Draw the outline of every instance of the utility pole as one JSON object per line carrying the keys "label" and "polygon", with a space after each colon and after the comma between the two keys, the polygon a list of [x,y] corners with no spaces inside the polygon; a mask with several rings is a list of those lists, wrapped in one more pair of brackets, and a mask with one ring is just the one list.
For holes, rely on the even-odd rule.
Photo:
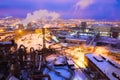
{"label": "utility pole", "polygon": [[42,28],[42,32],[43,38],[43,49],[46,48],[45,39],[45,28]]}

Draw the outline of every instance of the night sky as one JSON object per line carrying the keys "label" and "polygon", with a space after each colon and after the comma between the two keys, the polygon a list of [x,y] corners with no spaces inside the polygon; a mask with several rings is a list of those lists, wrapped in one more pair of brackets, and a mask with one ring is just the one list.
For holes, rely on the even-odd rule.
{"label": "night sky", "polygon": [[9,16],[25,18],[27,14],[28,13],[32,13],[37,10],[44,10],[53,11],[58,13],[62,16],[60,17],[66,19],[71,18],[77,18],[77,19],[81,18],[98,19],[107,19],[111,20],[116,19],[120,20],[120,0],[0,0],[0,15],[1,19],[3,17]]}

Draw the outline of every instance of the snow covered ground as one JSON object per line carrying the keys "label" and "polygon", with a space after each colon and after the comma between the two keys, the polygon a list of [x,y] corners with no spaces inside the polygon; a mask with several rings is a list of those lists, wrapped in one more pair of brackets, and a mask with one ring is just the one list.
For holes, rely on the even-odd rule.
{"label": "snow covered ground", "polygon": [[[17,41],[18,47],[22,44],[26,47],[27,47],[27,51],[29,52],[29,49],[32,47],[34,47],[34,49],[41,49],[43,45],[43,36],[39,34],[30,34],[26,35],[21,38]],[[46,41],[46,46],[47,48],[50,44],[51,43],[47,43]]]}

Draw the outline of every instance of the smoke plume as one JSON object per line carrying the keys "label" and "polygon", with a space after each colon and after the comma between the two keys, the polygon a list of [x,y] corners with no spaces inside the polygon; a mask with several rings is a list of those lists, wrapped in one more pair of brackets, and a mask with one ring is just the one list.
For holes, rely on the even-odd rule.
{"label": "smoke plume", "polygon": [[94,3],[94,0],[79,0],[79,2],[77,2],[75,6],[77,7],[81,7],[79,8],[84,9],[90,5]]}
{"label": "smoke plume", "polygon": [[52,20],[58,19],[60,16],[60,14],[55,12],[51,12],[47,10],[36,10],[38,11],[34,11],[33,13],[28,13],[26,19],[25,18],[22,22],[23,25],[27,25],[29,22],[39,20],[49,19]]}

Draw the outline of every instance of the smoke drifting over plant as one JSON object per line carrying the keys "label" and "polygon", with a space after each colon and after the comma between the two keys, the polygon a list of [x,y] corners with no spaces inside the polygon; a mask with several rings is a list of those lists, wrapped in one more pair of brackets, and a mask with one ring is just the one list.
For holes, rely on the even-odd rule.
{"label": "smoke drifting over plant", "polygon": [[22,22],[23,25],[27,25],[29,22],[39,20],[43,20],[47,19],[54,20],[59,18],[60,16],[60,14],[56,12],[52,12],[47,10],[38,10],[36,11],[32,12],[34,13],[28,13],[26,19],[25,18]]}

